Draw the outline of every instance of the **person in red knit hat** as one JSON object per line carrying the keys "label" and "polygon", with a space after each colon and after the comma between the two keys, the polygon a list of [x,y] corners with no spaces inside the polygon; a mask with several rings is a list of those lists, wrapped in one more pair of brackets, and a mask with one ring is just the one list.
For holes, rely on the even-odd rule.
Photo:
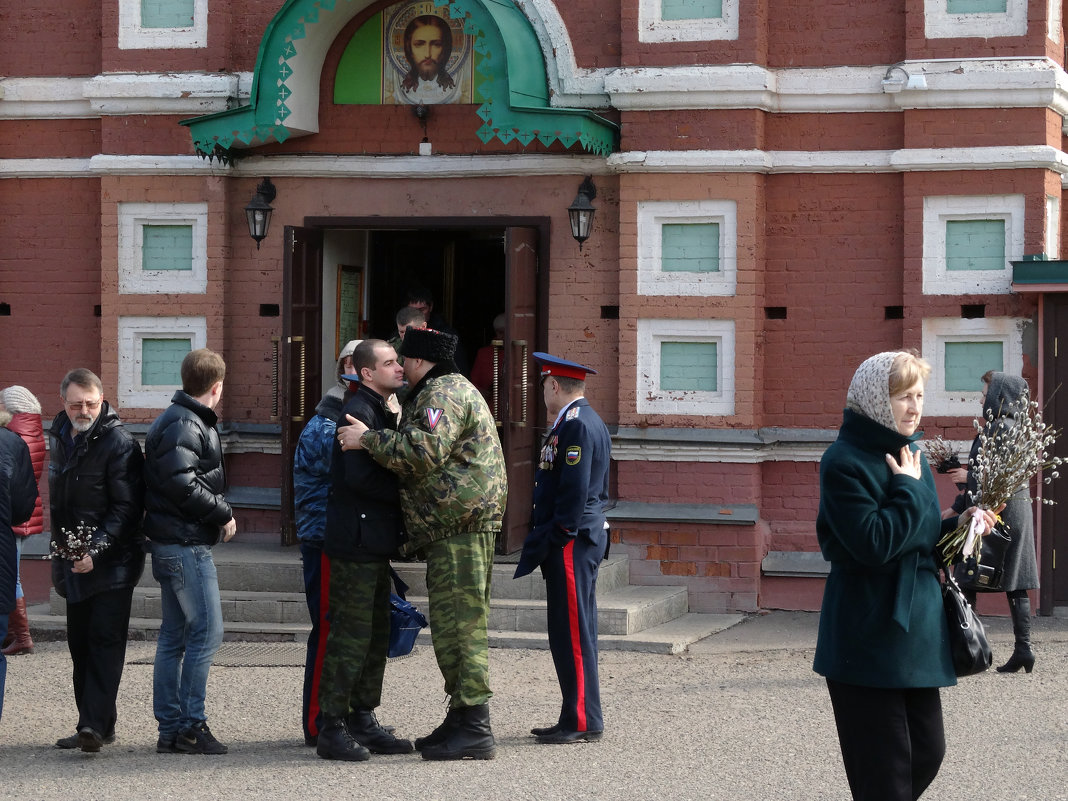
{"label": "person in red knit hat", "polygon": [[[41,415],[41,406],[37,398],[23,386],[10,386],[0,391],[0,423],[21,437],[29,448],[35,479],[39,486],[44,464],[45,445]],[[30,632],[24,595],[19,570],[16,574],[16,606],[10,617],[9,632],[2,645],[2,653],[6,656],[32,654],[34,647]],[[43,532],[43,512],[39,494],[32,515],[24,524],[13,526],[18,557],[20,561],[25,538]]]}

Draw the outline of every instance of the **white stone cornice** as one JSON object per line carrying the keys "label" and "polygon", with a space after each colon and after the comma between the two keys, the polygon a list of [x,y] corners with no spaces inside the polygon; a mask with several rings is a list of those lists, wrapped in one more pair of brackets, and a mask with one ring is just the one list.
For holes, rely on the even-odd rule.
{"label": "white stone cornice", "polygon": [[760,174],[914,172],[961,170],[1046,169],[1068,176],[1068,154],[1048,146],[1001,147],[855,151],[634,151],[614,154],[606,159],[596,156],[566,156],[541,154],[400,156],[334,156],[312,155],[258,156],[242,159],[233,167],[208,162],[196,156],[156,155],[97,155],[87,159],[0,159],[0,178],[99,177],[106,175],[220,175],[321,178],[445,178],[648,173],[698,174],[731,172]]}
{"label": "white stone cornice", "polygon": [[92,108],[84,93],[86,78],[1,78],[0,83],[0,119],[86,118],[91,118],[100,116]]}
{"label": "white stone cornice", "polygon": [[798,462],[819,462],[829,443],[779,443],[772,445],[755,447],[734,444],[624,441],[613,440],[611,457],[615,461],[754,464],[783,461]]}

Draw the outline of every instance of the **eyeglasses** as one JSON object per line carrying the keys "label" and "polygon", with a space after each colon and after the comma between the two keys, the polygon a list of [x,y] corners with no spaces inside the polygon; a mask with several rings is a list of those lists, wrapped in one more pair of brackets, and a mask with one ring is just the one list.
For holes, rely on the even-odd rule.
{"label": "eyeglasses", "polygon": [[102,400],[90,401],[86,401],[88,400],[75,403],[66,403],[65,405],[67,410],[71,412],[77,412],[81,410],[91,411],[95,411],[101,406]]}

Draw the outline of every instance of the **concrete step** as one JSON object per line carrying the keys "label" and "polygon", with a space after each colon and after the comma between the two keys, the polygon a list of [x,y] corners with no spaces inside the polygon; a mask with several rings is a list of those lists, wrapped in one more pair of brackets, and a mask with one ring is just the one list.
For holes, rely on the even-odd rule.
{"label": "concrete step", "polygon": [[[631,634],[668,621],[687,612],[687,595],[684,587],[634,587],[630,585],[610,591],[598,591],[598,629],[605,634]],[[223,618],[226,623],[287,624],[304,624],[309,619],[304,594],[298,593],[220,590]],[[492,629],[527,631],[546,631],[545,600],[491,597],[490,624]],[[134,589],[131,617],[159,620],[161,616],[161,592],[158,586],[139,586]],[[59,617],[65,616],[66,602],[53,589],[50,594],[49,613]],[[425,612],[429,606],[427,598],[409,592],[408,598]]]}

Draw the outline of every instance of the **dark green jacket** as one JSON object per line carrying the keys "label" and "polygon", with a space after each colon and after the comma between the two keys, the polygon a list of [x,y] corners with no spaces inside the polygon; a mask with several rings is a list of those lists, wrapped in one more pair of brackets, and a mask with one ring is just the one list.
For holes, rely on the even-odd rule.
{"label": "dark green jacket", "polygon": [[836,442],[825,452],[820,465],[820,501],[817,530],[820,547],[831,568],[823,598],[814,670],[830,679],[860,686],[891,688],[942,687],[957,684],[950,654],[934,549],[943,532],[953,529],[957,519],[942,521],[935,486],[926,458],[922,460],[922,479],[892,474],[885,458],[888,453],[896,457],[906,443],[914,452],[921,433],[908,438],[848,409]]}

